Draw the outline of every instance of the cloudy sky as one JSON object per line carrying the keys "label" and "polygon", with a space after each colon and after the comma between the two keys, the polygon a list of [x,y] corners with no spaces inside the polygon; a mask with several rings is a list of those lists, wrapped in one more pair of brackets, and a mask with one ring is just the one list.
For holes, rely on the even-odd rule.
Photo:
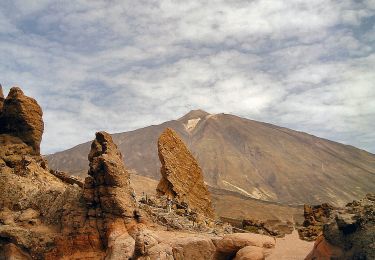
{"label": "cloudy sky", "polygon": [[375,154],[375,0],[261,0],[243,0],[137,1],[88,1],[2,0],[0,6],[0,79],[6,93],[12,85],[20,85],[26,94],[36,98],[44,109],[45,131],[42,147],[44,153],[55,152],[92,139],[95,131],[122,132],[180,117],[192,109],[200,108],[212,113],[230,113],[291,128],[362,148]]}

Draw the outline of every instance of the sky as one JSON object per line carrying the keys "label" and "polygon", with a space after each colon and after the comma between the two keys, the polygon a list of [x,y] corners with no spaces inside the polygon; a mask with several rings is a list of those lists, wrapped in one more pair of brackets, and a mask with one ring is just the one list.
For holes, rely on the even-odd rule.
{"label": "sky", "polygon": [[88,0],[66,1],[40,1],[1,0],[0,5],[0,80],[6,94],[12,86],[20,86],[26,94],[37,99],[44,112],[45,129],[42,145],[42,153],[53,153],[93,139],[95,131],[123,132],[181,117],[192,109],[202,109],[210,113],[229,113],[290,128],[361,148],[375,154],[375,0],[261,0],[243,0],[135,1]]}

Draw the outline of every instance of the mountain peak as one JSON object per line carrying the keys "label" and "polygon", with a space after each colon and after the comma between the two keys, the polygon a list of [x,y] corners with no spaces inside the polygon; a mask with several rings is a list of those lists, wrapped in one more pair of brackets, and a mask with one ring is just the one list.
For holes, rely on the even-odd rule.
{"label": "mountain peak", "polygon": [[184,122],[185,122],[192,119],[203,119],[207,116],[210,115],[209,113],[203,110],[199,109],[195,110],[192,110],[187,113],[187,114],[177,120]]}

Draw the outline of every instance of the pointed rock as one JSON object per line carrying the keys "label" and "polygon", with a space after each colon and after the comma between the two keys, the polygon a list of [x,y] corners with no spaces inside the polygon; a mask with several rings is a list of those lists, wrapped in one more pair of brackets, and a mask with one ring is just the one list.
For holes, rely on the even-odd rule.
{"label": "pointed rock", "polygon": [[4,100],[4,96],[2,86],[0,83],[0,115],[3,107]]}
{"label": "pointed rock", "polygon": [[158,142],[158,153],[162,165],[161,170],[162,179],[160,181],[157,187],[157,191],[159,195],[166,195],[172,197],[181,203],[183,202],[188,204],[191,209],[196,212],[212,218],[215,214],[212,205],[210,195],[203,179],[202,171],[196,160],[182,141],[178,136],[176,132],[168,128],[160,135]]}
{"label": "pointed rock", "polygon": [[100,132],[96,133],[96,139],[93,141],[89,155],[90,168],[88,173],[93,179],[93,183],[97,193],[100,205],[100,207],[104,214],[109,214],[117,216],[124,216],[133,217],[133,213],[135,208],[135,202],[133,197],[131,196],[132,192],[130,185],[130,176],[125,167],[122,160],[122,155],[113,141],[111,136],[105,132]]}
{"label": "pointed rock", "polygon": [[134,192],[130,185],[130,176],[125,167],[122,160],[122,155],[113,141],[111,136],[105,132],[98,132],[95,139],[92,143],[91,150],[88,156],[90,169],[88,173],[90,176],[86,178],[85,183],[84,197],[87,205],[90,222],[94,222],[98,229],[104,246],[110,248],[113,241],[117,236],[118,232],[127,234],[127,229],[124,224],[134,219],[135,212],[137,208],[135,199],[132,195]]}
{"label": "pointed rock", "polygon": [[12,87],[6,99],[4,100],[2,112],[0,118],[0,134],[8,134],[19,138],[33,149],[34,153],[40,155],[40,145],[44,128],[44,125],[42,117],[43,113],[41,108],[36,101],[32,98],[25,96],[21,89],[17,87]]}

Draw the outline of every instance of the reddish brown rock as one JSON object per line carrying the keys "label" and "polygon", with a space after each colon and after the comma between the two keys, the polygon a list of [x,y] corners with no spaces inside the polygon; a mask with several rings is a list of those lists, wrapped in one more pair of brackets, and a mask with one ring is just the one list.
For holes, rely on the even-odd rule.
{"label": "reddish brown rock", "polygon": [[339,247],[332,245],[326,241],[323,235],[320,235],[315,242],[313,250],[309,254],[306,258],[307,259],[338,259],[342,258],[344,254],[343,250]]}
{"label": "reddish brown rock", "polygon": [[253,246],[246,246],[238,251],[234,260],[264,260],[265,258],[262,248]]}
{"label": "reddish brown rock", "polygon": [[[62,233],[55,242],[56,246],[52,251],[48,253],[47,259],[57,259],[67,257],[71,259],[131,259],[135,253],[135,240],[130,234],[133,226],[136,225],[135,214],[137,207],[134,199],[132,196],[132,190],[130,186],[129,175],[122,161],[122,156],[113,141],[110,135],[104,132],[98,132],[95,139],[92,143],[91,150],[88,157],[90,164],[89,177],[86,177],[83,192],[83,200],[71,195],[67,198],[67,202],[63,212],[62,221]],[[58,178],[70,184],[71,180],[67,180],[65,175],[58,173]]]}
{"label": "reddish brown rock", "polygon": [[266,249],[270,249],[275,247],[275,239],[271,237],[263,235],[250,233],[235,233],[229,234],[224,236],[221,240],[214,241],[217,251],[226,253],[231,254],[235,253],[242,248],[249,246],[252,246]]}
{"label": "reddish brown rock", "polygon": [[18,137],[25,143],[31,147],[32,147],[34,154],[40,154],[40,145],[44,128],[44,124],[42,118],[43,114],[41,108],[36,101],[32,98],[25,96],[22,90],[17,87],[12,87],[6,99],[4,100],[2,112],[0,116],[0,134],[7,134]]}
{"label": "reddish brown rock", "polygon": [[313,241],[321,234],[323,229],[323,225],[330,219],[331,213],[334,209],[334,207],[327,203],[322,203],[324,204],[312,206],[305,204],[304,207],[304,218],[303,227],[298,229],[300,237],[305,240],[309,241]]}
{"label": "reddish brown rock", "polygon": [[161,171],[162,178],[158,184],[157,191],[159,195],[166,195],[175,199],[180,203],[187,203],[191,209],[196,212],[204,215],[207,217],[213,218],[215,214],[212,205],[210,195],[203,179],[202,171],[196,160],[180,138],[178,136],[176,132],[168,128],[160,135],[158,142],[158,152],[161,163],[162,164]]}
{"label": "reddish brown rock", "polygon": [[4,96],[2,86],[0,83],[0,115],[3,107],[4,100]]}
{"label": "reddish brown rock", "polygon": [[0,245],[0,259],[5,259],[24,260],[30,260],[32,259],[30,255],[29,255],[21,249],[12,243],[11,243],[4,245],[5,246]]}
{"label": "reddish brown rock", "polygon": [[98,230],[104,248],[107,248],[107,259],[119,259],[119,254],[127,259],[133,256],[135,249],[135,240],[128,234],[128,226],[135,220],[137,213],[137,208],[135,199],[132,195],[133,191],[130,185],[130,177],[123,163],[121,154],[108,133],[104,132],[98,132],[95,139],[92,144],[88,158],[90,163],[89,177],[86,178],[85,183],[84,197],[88,210],[88,216],[89,222],[94,223]]}
{"label": "reddish brown rock", "polygon": [[367,194],[366,197],[361,200],[349,203],[343,208],[337,209],[327,223],[323,228],[323,235],[318,238],[311,253],[310,253],[306,259],[310,260],[317,259],[375,259],[375,194]]}

